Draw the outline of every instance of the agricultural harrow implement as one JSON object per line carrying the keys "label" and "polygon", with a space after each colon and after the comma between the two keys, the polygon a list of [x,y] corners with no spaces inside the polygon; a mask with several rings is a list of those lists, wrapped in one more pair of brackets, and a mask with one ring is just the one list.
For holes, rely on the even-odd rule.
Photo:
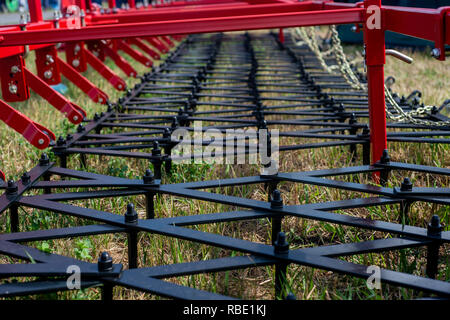
{"label": "agricultural harrow implement", "polygon": [[[450,143],[450,119],[442,112],[448,101],[434,107],[421,105],[420,92],[415,91],[405,98],[394,94],[385,80],[383,68],[386,54],[409,60],[398,52],[384,49],[384,31],[389,30],[435,41],[434,58],[445,61],[445,45],[450,43],[450,8],[424,9],[381,6],[381,0],[369,0],[356,4],[345,4],[328,1],[179,1],[138,7],[130,0],[128,9],[118,9],[111,0],[108,9],[101,9],[87,1],[75,1],[75,7],[67,6],[64,17],[57,13],[52,21],[43,21],[39,1],[29,0],[30,21],[0,28],[0,75],[2,91],[0,119],[40,150],[49,148],[59,159],[59,167],[44,153],[36,167],[24,173],[18,181],[8,180],[0,171],[0,187],[4,192],[0,199],[0,214],[9,215],[10,232],[0,234],[0,253],[16,263],[0,264],[0,278],[21,280],[0,283],[0,298],[70,290],[67,270],[76,265],[81,275],[81,288],[101,287],[103,300],[113,300],[113,287],[123,287],[165,297],[181,299],[233,299],[225,293],[211,292],[171,282],[172,278],[270,266],[274,268],[274,298],[293,299],[287,280],[290,266],[305,266],[363,279],[370,277],[366,265],[345,261],[348,256],[421,248],[426,250],[426,268],[422,275],[380,268],[381,283],[412,289],[434,298],[449,298],[449,281],[437,280],[441,249],[450,243],[450,231],[445,231],[439,215],[434,215],[420,227],[410,221],[409,212],[416,203],[437,206],[450,206],[449,169],[395,162],[390,159],[388,142],[446,144]],[[207,181],[203,179],[181,183],[165,183],[175,160],[195,161],[205,155],[176,153],[176,146],[225,148],[231,146],[230,156],[258,154],[265,148],[269,160],[262,167],[270,165],[274,135],[280,136],[279,155],[305,149],[346,146],[355,166],[311,171],[263,172],[259,175]],[[127,266],[115,263],[108,252],[103,252],[95,263],[38,250],[29,243],[47,240],[70,239],[104,234],[125,234],[127,243]],[[318,244],[298,249],[291,248],[282,223],[288,218],[322,222],[376,233],[376,237],[345,243]],[[217,257],[188,262],[145,266],[140,263],[139,235],[144,233],[187,242],[221,252]],[[364,32],[366,76],[357,72],[345,57],[333,27],[329,49],[308,34],[310,26],[350,24]],[[31,88],[78,127],[60,138],[7,103],[29,100]],[[151,167],[138,179],[128,179],[88,172],[87,156],[95,156],[146,159]],[[334,201],[293,205],[283,203],[282,183],[298,184],[310,188],[333,189],[350,196]],[[259,242],[203,231],[199,226],[241,222],[256,223],[267,218],[268,239]],[[175,208],[172,217],[161,216],[155,209],[155,198],[163,196],[167,199],[180,198],[217,204],[230,209],[218,212],[179,214]],[[29,231],[21,229],[21,213],[29,210],[48,211],[58,215],[76,217],[79,225]],[[105,105],[105,111],[91,116],[51,86],[61,83],[61,75],[81,89],[94,102]],[[91,205],[95,199],[143,197],[146,216],[139,215],[131,200],[125,212],[97,210]],[[114,102],[82,74],[89,65],[116,90],[124,91],[124,96]],[[229,195],[223,188],[255,187],[264,185],[267,201]],[[414,186],[409,178],[412,174],[439,176],[445,184],[429,187]],[[370,215],[372,209],[387,206],[398,209],[398,221],[384,221]],[[133,88],[127,88],[125,80],[104,63],[107,58],[127,76],[141,79]],[[35,50],[37,75],[26,67],[25,56]],[[68,166],[68,156],[79,154],[84,172]],[[279,33],[267,32],[230,34],[221,32],[279,28]],[[140,76],[123,54],[149,69]],[[211,131],[226,137],[221,140],[195,138]],[[225,135],[230,130],[246,131],[245,137]],[[381,20],[379,27],[368,26],[369,19]],[[369,213],[364,218],[354,213],[362,210]],[[65,61],[58,56],[58,51],[65,51]],[[290,34],[284,28],[301,28]]]}

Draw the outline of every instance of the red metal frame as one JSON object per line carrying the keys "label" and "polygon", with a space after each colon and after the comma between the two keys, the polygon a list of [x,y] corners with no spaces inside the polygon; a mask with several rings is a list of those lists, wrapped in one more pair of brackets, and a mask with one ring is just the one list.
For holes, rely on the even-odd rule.
{"label": "red metal frame", "polygon": [[[118,89],[119,80],[107,69],[98,64],[108,55],[128,76],[138,76],[135,71],[116,51],[120,49],[147,66],[151,60],[130,47],[135,45],[155,60],[159,57],[144,41],[162,53],[166,53],[173,44],[169,36],[174,37],[194,33],[280,28],[280,40],[283,40],[282,28],[293,27],[350,23],[363,24],[368,80],[372,157],[372,162],[378,161],[386,147],[386,129],[384,83],[384,65],[385,61],[384,32],[389,30],[433,41],[436,48],[440,50],[439,59],[445,60],[444,46],[450,43],[450,7],[435,9],[427,9],[381,6],[381,0],[366,0],[357,4],[336,3],[332,1],[257,0],[247,1],[219,0],[177,1],[152,7],[136,8],[134,1],[130,0],[130,10],[115,9],[115,0],[109,0],[110,12],[103,14],[94,8],[89,0],[73,0],[81,9],[90,9],[84,20],[86,26],[69,30],[66,21],[62,20],[59,28],[47,27],[42,22],[42,13],[36,12],[32,14],[32,22],[39,24],[39,28],[31,28],[27,24],[27,31],[20,28],[0,29],[0,47],[48,44],[48,38],[55,42],[98,43],[101,52],[97,52],[98,56],[90,55],[83,51],[85,62],[89,63]],[[380,8],[381,29],[369,29],[365,23],[370,15],[367,10],[370,6],[376,6]],[[40,11],[39,0],[30,0],[30,8]],[[60,65],[61,73],[69,67]]]}

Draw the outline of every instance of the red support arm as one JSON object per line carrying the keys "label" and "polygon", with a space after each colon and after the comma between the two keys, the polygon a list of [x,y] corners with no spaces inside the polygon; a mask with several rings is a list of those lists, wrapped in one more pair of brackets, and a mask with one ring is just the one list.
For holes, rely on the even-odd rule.
{"label": "red support arm", "polygon": [[88,64],[94,69],[116,89],[121,91],[126,89],[126,85],[125,81],[121,78],[108,67],[98,58],[94,54],[88,50],[86,50],[85,55]]}
{"label": "red support arm", "polygon": [[43,149],[47,148],[51,141],[56,139],[55,135],[49,130],[41,125],[33,121],[4,102],[5,101],[0,100],[0,120],[19,133],[28,141],[34,146],[39,149]]}
{"label": "red support arm", "polygon": [[115,40],[116,45],[119,50],[121,50],[140,63],[147,67],[151,67],[153,64],[152,60],[151,60],[141,53],[132,48],[132,47],[123,40]]}
{"label": "red support arm", "polygon": [[169,48],[156,37],[143,37],[143,39],[153,46],[162,53],[167,53],[169,52]]}
{"label": "red support arm", "polygon": [[84,77],[79,73],[72,67],[61,59],[62,58],[57,57],[57,59],[61,72],[66,78],[72,82],[77,86],[84,92],[94,101],[102,104],[106,104],[108,97],[105,93]]}
{"label": "red support arm", "polygon": [[429,40],[435,42],[435,47],[440,50],[441,55],[437,58],[441,60],[445,60],[445,43],[450,44],[450,39],[448,39],[450,30],[450,26],[446,24],[446,20],[450,20],[450,7],[442,7],[438,9],[411,8],[387,6],[383,6],[383,19],[385,22],[385,29],[407,35]]}
{"label": "red support arm", "polygon": [[279,41],[282,43],[284,43],[285,40],[283,28],[280,28],[279,31]]}
{"label": "red support arm", "polygon": [[172,42],[168,36],[162,36],[160,37],[161,41],[164,41],[168,46],[170,48],[174,47],[175,44]]}
{"label": "red support arm", "polygon": [[31,22],[39,22],[43,21],[42,9],[40,0],[28,0],[28,5],[30,14],[30,18]]}
{"label": "red support arm", "polygon": [[26,78],[27,83],[31,89],[32,89],[38,94],[45,99],[54,107],[66,116],[72,124],[77,124],[81,123],[86,116],[86,112],[81,108],[75,104],[71,102],[58,92],[51,87],[44,81],[24,67],[24,71]]}
{"label": "red support arm", "polygon": [[138,38],[131,38],[127,39],[128,42],[129,43],[136,46],[146,53],[155,60],[159,60],[160,59],[160,55],[154,50]]}
{"label": "red support arm", "polygon": [[[384,73],[385,55],[385,39],[384,30],[380,27],[374,26],[375,20],[371,20],[370,25],[368,20],[370,14],[366,11],[366,17],[364,25],[364,40],[366,56],[368,87],[369,118],[370,120],[370,134],[372,158],[372,163],[379,161],[382,155],[383,150],[387,148],[386,115],[385,108]],[[381,9],[381,0],[368,0],[364,2],[366,10],[370,6],[376,6]],[[370,17],[373,19],[377,12],[371,12]],[[380,26],[382,26],[383,20],[382,16],[379,16],[380,22]]]}
{"label": "red support arm", "polygon": [[0,170],[0,180],[6,181],[6,178],[3,172]]}
{"label": "red support arm", "polygon": [[113,49],[106,45],[102,45],[105,55],[109,56],[114,62],[127,76],[132,77],[137,77],[137,71],[123,58],[115,51]]}

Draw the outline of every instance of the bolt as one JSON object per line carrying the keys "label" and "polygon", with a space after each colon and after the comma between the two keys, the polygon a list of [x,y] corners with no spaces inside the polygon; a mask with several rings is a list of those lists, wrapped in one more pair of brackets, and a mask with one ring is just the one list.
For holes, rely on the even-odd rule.
{"label": "bolt", "polygon": [[165,139],[169,139],[170,141],[171,131],[170,129],[166,127],[165,129],[164,127],[163,138]]}
{"label": "bolt", "polygon": [[74,59],[72,62],[72,66],[76,68],[80,65],[80,61],[78,59]]}
{"label": "bolt", "polygon": [[19,24],[26,24],[27,22],[26,15],[22,14],[21,13],[19,20]]}
{"label": "bolt", "polygon": [[15,94],[17,94],[18,88],[15,84],[11,84],[10,83],[9,88],[10,93]]}
{"label": "bolt", "polygon": [[98,100],[99,103],[103,103],[103,98],[99,97]]}
{"label": "bolt", "polygon": [[40,160],[39,161],[39,165],[42,166],[48,166],[50,162],[48,155],[45,153],[44,152],[41,156]]}
{"label": "bolt", "polygon": [[50,64],[54,63],[54,60],[52,55],[46,55],[46,61]]}
{"label": "bolt", "polygon": [[29,182],[30,184],[31,177],[28,172],[26,172],[21,176],[21,180],[24,185],[28,184]]}
{"label": "bolt", "polygon": [[149,169],[147,169],[144,176],[143,175],[144,184],[152,184],[154,181],[154,177],[153,172]]}
{"label": "bolt", "polygon": [[57,10],[56,9],[53,13],[53,16],[54,20],[60,20],[61,15],[61,11]]}
{"label": "bolt", "polygon": [[437,59],[440,58],[441,54],[441,50],[438,48],[434,48],[433,50],[432,48],[431,55],[431,56]]}
{"label": "bolt", "polygon": [[65,142],[65,139],[61,136],[60,135],[57,141],[57,146],[61,146],[65,144],[66,140]]}
{"label": "bolt", "polygon": [[125,223],[136,223],[138,220],[138,214],[134,208],[134,205],[131,203],[130,202],[127,206],[127,210],[125,216]]}
{"label": "bolt", "polygon": [[12,66],[11,69],[11,73],[15,74],[16,73],[20,72],[20,68],[19,67],[15,65],[16,66]]}
{"label": "bolt", "polygon": [[76,116],[73,116],[73,120],[76,121],[79,119],[78,116],[74,115]]}
{"label": "bolt", "polygon": [[281,196],[281,192],[277,189],[275,189],[272,194],[271,203],[271,208],[282,208],[283,206],[283,201]]}
{"label": "bolt", "polygon": [[77,128],[77,132],[80,133],[84,131],[85,131],[85,127],[81,124],[79,124]]}
{"label": "bolt", "polygon": [[285,300],[297,300],[296,296],[291,292],[285,297]]}
{"label": "bolt", "polygon": [[118,84],[117,88],[120,90],[122,90],[123,87],[122,84]]}
{"label": "bolt", "polygon": [[53,75],[51,71],[49,70],[48,70],[44,72],[44,78],[49,79],[51,79]]}
{"label": "bolt", "polygon": [[284,232],[279,232],[277,235],[277,239],[274,244],[274,249],[275,253],[284,254],[289,252],[289,244],[286,239],[286,236]]}
{"label": "bolt", "polygon": [[407,192],[412,191],[413,187],[413,185],[408,177],[405,177],[401,185],[400,190],[403,192]]}
{"label": "bolt", "polygon": [[388,150],[386,149],[384,149],[382,155],[380,159],[380,163],[385,164],[389,163],[390,162],[390,158],[388,152]]}
{"label": "bolt", "polygon": [[161,154],[161,150],[159,146],[159,142],[158,141],[154,141],[153,144],[152,155],[155,156],[160,156]]}
{"label": "bolt", "polygon": [[38,144],[41,145],[43,145],[45,141],[44,142],[44,138],[43,140],[42,138],[38,140]]}
{"label": "bolt", "polygon": [[111,271],[112,271],[113,266],[112,261],[112,259],[108,252],[102,252],[98,260],[98,269],[100,272]]}
{"label": "bolt", "polygon": [[440,235],[443,228],[441,224],[440,223],[440,219],[438,215],[433,215],[429,224],[428,225],[427,230],[428,235],[435,236],[436,236]]}
{"label": "bolt", "polygon": [[258,122],[258,129],[267,129],[267,121],[265,120]]}
{"label": "bolt", "polygon": [[17,185],[13,180],[9,180],[7,184],[6,193],[7,194],[9,195],[16,194],[18,190],[18,186]]}
{"label": "bolt", "polygon": [[74,53],[77,54],[81,49],[81,48],[78,44],[76,45],[75,45],[74,49]]}

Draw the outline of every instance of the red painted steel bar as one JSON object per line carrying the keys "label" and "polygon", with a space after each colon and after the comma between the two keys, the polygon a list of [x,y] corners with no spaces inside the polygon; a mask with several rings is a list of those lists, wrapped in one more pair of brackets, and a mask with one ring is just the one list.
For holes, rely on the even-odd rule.
{"label": "red painted steel bar", "polygon": [[151,67],[153,64],[152,60],[151,60],[144,55],[138,51],[134,49],[127,43],[123,40],[115,40],[115,46],[117,46],[117,49],[121,50],[127,54],[135,60],[147,67]]}
{"label": "red painted steel bar", "polygon": [[55,140],[55,135],[51,131],[39,124],[33,121],[4,102],[5,101],[0,100],[0,120],[19,133],[28,141],[34,146],[39,149],[43,149],[47,148],[50,143],[50,140]]}
{"label": "red painted steel bar", "polygon": [[143,37],[143,39],[162,53],[168,53],[169,51],[169,49],[166,44],[162,43],[158,37]]}
{"label": "red painted steel bar", "polygon": [[41,1],[39,0],[28,0],[28,5],[30,14],[30,18],[31,22],[39,22],[43,21],[43,16],[42,12]]}
{"label": "red painted steel bar", "polygon": [[84,110],[75,104],[71,102],[61,94],[55,90],[40,78],[24,67],[24,71],[26,78],[28,86],[45,99],[54,107],[66,116],[72,124],[78,124],[87,116]]}
{"label": "red painted steel bar", "polygon": [[285,40],[283,28],[280,28],[279,31],[279,41],[282,43],[284,43]]}
{"label": "red painted steel bar", "polygon": [[112,84],[115,89],[122,91],[126,89],[126,85],[125,81],[121,78],[108,67],[98,58],[94,54],[88,50],[86,50],[85,55],[87,63],[95,70],[105,79],[111,84]]}
{"label": "red painted steel bar", "polygon": [[58,61],[61,72],[65,77],[76,85],[84,92],[95,102],[103,104],[106,104],[108,99],[109,99],[106,93],[105,93],[84,77],[71,66],[57,56],[57,61]]}
{"label": "red painted steel bar", "polygon": [[111,58],[114,62],[127,76],[132,77],[137,77],[137,71],[123,58],[114,50],[109,46],[107,45],[102,44],[102,47],[105,54],[106,55]]}
{"label": "red painted steel bar", "polygon": [[[159,60],[160,59],[160,55],[154,50],[149,46],[143,42],[143,41],[138,38],[131,38],[127,39],[127,41],[128,43],[136,46],[140,49],[146,53],[155,60]],[[180,38],[178,41],[181,40]]]}
{"label": "red painted steel bar", "polygon": [[[445,44],[450,44],[450,7],[442,7],[438,9],[406,8],[401,8],[385,6],[383,8],[383,19],[386,23],[385,26],[386,30],[392,31],[411,36],[430,40],[435,42],[435,48],[439,50],[440,55],[437,58],[442,61],[445,60]],[[421,23],[412,23],[412,21],[417,21]]]}

